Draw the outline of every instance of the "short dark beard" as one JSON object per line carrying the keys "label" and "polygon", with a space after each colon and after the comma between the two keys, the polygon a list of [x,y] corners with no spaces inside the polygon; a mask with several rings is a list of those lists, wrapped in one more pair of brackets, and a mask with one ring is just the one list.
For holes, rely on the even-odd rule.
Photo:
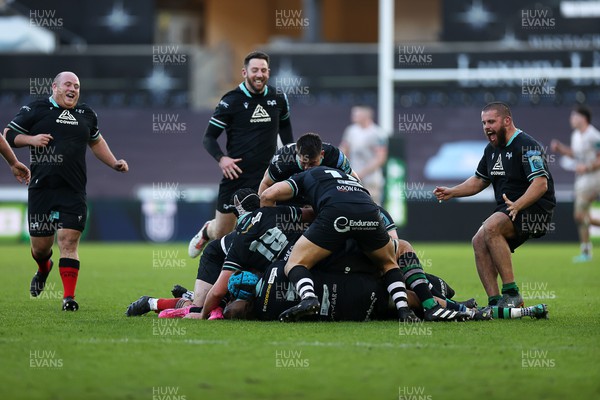
{"label": "short dark beard", "polygon": [[262,91],[260,91],[254,86],[249,78],[246,78],[246,82],[253,93],[258,94],[264,92],[264,89],[266,86],[266,81],[264,82],[263,89]]}
{"label": "short dark beard", "polygon": [[507,143],[507,137],[506,139],[507,132],[505,127],[501,127],[498,132],[496,132],[498,147],[505,147]]}

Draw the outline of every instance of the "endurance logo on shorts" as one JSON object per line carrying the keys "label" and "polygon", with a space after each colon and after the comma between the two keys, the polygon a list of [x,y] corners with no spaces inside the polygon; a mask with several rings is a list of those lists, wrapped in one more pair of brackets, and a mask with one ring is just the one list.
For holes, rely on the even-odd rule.
{"label": "endurance logo on shorts", "polygon": [[343,233],[347,232],[351,230],[355,231],[360,230],[376,230],[380,224],[380,221],[373,221],[351,220],[344,216],[340,216],[334,220],[334,229],[338,232]]}

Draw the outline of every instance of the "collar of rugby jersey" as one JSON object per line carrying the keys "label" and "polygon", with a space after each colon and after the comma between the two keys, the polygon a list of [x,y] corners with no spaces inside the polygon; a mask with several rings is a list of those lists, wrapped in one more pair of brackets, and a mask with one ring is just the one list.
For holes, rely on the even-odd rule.
{"label": "collar of rugby jersey", "polygon": [[52,97],[49,97],[49,100],[55,107],[60,108],[61,108]]}
{"label": "collar of rugby jersey", "polygon": [[516,131],[508,142],[505,146],[505,148],[509,146],[512,142],[522,131],[523,130],[517,129]]}
{"label": "collar of rugby jersey", "polygon": [[[253,97],[251,92],[246,88],[244,82],[242,82],[241,84],[240,82],[239,88],[243,91],[246,96],[251,98]],[[268,87],[269,86],[265,85],[265,89],[262,94],[264,96],[266,96],[268,92]]]}

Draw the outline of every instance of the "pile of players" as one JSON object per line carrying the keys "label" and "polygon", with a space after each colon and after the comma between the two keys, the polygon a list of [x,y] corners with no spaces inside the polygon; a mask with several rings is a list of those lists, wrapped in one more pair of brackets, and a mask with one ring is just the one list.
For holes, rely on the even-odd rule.
{"label": "pile of players", "polygon": [[[221,311],[230,294],[246,293],[242,302],[253,298],[255,317],[294,321],[320,316],[333,320],[365,320],[386,315],[391,302],[394,317],[403,322],[418,322],[421,318],[427,321],[463,321],[469,318],[489,319],[495,309],[476,310],[474,300],[464,304],[451,301],[445,285],[433,286],[440,278],[426,276],[411,243],[397,239],[391,218],[384,222],[385,211],[376,204],[342,152],[333,146],[322,143],[318,134],[303,134],[294,144],[287,97],[267,84],[270,74],[268,54],[254,51],[245,58],[242,73],[244,81],[221,98],[210,120],[203,139],[204,147],[217,163],[223,174],[219,189],[215,219],[205,223],[189,245],[190,256],[197,257],[212,239],[214,244],[201,258],[192,307],[181,308],[187,301],[143,297],[130,305],[126,315],[138,315],[170,305],[180,307],[163,314],[172,316],[184,314],[186,318],[212,319],[221,317]],[[546,316],[546,307],[523,308],[514,281],[501,297],[492,292],[497,316],[505,316],[505,308],[516,308],[515,314]],[[451,188],[436,188],[436,196],[446,198],[462,194]],[[495,119],[489,118],[489,139],[496,142]],[[227,136],[226,151],[222,150],[217,140],[225,130]],[[255,275],[262,279],[256,290],[251,290]],[[519,211],[516,202],[509,207],[511,216]],[[277,136],[286,146],[277,149]],[[249,306],[236,306],[237,311],[247,311]],[[536,176],[545,173],[545,169],[536,169]]]}
{"label": "pile of players", "polygon": [[[281,148],[273,158],[261,184],[261,194],[248,188],[236,190],[230,202],[238,219],[236,229],[219,240],[204,241],[194,291],[187,291],[178,285],[172,290],[175,298],[163,299],[143,296],[128,307],[126,315],[135,316],[154,311],[160,312],[159,317],[179,317],[203,319],[235,318],[290,321],[305,320],[350,321],[366,321],[374,319],[398,319],[404,322],[485,320],[494,318],[547,317],[547,308],[544,304],[528,307],[486,307],[479,310],[473,298],[463,302],[453,301],[454,291],[443,279],[424,272],[415,251],[409,242],[397,238],[396,227],[388,213],[374,203],[355,177],[345,157],[336,147],[322,143],[318,135],[309,133],[300,137],[296,143]],[[195,256],[196,245],[192,243],[189,255]]]}

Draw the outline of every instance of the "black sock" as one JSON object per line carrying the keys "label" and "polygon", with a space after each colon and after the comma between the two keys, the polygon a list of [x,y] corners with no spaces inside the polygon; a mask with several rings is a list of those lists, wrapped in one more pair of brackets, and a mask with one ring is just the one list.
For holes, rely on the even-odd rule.
{"label": "black sock", "polygon": [[403,275],[404,281],[409,288],[415,292],[425,309],[433,308],[437,304],[433,298],[433,296],[429,288],[429,283],[424,273],[417,255],[413,252],[406,252],[399,257],[398,262],[401,271]]}
{"label": "black sock", "polygon": [[397,309],[408,307],[408,301],[406,291],[406,287],[403,281],[401,280],[402,274],[399,268],[394,268],[386,272],[383,276],[383,280],[384,284],[392,299]]}
{"label": "black sock", "polygon": [[312,275],[309,270],[309,269],[302,265],[296,265],[288,272],[287,276],[290,282],[295,286],[296,290],[300,296],[301,300],[311,297],[316,297],[314,287],[314,283],[312,279]]}

